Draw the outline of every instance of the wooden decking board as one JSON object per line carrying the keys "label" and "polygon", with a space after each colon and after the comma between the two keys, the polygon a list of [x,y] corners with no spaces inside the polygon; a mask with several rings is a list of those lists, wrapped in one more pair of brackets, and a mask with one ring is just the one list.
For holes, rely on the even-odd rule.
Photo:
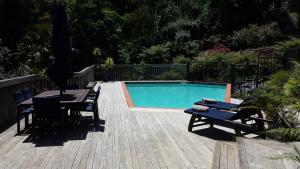
{"label": "wooden decking board", "polygon": [[[215,165],[212,158],[216,156],[215,151],[218,147],[219,141],[187,131],[190,115],[184,113],[180,110],[156,110],[152,109],[142,110],[132,110],[128,108],[121,86],[120,82],[100,83],[102,88],[98,102],[100,120],[105,120],[105,124],[100,124],[104,131],[91,131],[92,127],[85,123],[91,121],[92,113],[83,112],[84,117],[83,122],[79,127],[71,131],[66,132],[66,139],[63,145],[43,146],[38,147],[36,141],[28,141],[28,135],[15,136],[16,132],[16,124],[0,134],[0,168],[30,168],[69,169],[73,168],[102,169],[121,169],[125,168],[130,169],[145,169],[149,168],[166,169],[199,168],[208,169]],[[239,160],[236,156],[238,151],[233,143],[219,144],[219,155],[218,168],[239,169]],[[255,146],[264,147],[265,143],[245,145],[244,140],[242,140],[243,144],[242,149],[238,152],[253,153]],[[247,165],[250,160],[254,167],[259,157],[253,157],[243,154],[244,160]],[[284,160],[277,165],[295,167],[294,163],[287,160]],[[275,153],[280,154],[281,150],[289,149],[286,145],[285,147],[276,149]],[[45,142],[51,144],[53,140],[50,139]],[[272,143],[273,149],[279,145]],[[198,129],[205,129],[209,126],[203,126]],[[21,125],[23,129],[24,123],[22,120]]]}
{"label": "wooden decking board", "polygon": [[[300,166],[299,164],[298,164],[294,161],[283,158],[284,153],[295,153],[295,152],[291,144],[287,143],[282,143],[274,141],[267,140],[251,139],[240,138],[238,141],[238,144],[240,152],[245,152],[247,153],[243,153],[243,155],[241,159],[241,164],[244,168],[255,169],[295,169]],[[251,163],[247,163],[251,161],[252,161],[252,165],[249,165]],[[244,166],[247,164],[248,166]]]}
{"label": "wooden decking board", "polygon": [[239,154],[237,149],[237,145],[236,143],[221,141],[223,142],[220,142],[216,143],[213,160],[212,169],[243,169],[240,167],[239,160]]}

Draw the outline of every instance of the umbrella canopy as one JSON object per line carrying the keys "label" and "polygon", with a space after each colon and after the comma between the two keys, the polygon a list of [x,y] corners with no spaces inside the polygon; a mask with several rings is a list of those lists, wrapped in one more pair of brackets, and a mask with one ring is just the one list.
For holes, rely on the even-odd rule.
{"label": "umbrella canopy", "polygon": [[71,58],[71,43],[69,31],[68,27],[66,11],[65,10],[65,6],[61,3],[54,1],[53,16],[53,34],[52,45],[53,55],[55,60],[53,64],[49,67],[47,71],[47,76],[60,88],[61,94],[66,88],[68,79],[72,77],[73,73],[70,56]]}

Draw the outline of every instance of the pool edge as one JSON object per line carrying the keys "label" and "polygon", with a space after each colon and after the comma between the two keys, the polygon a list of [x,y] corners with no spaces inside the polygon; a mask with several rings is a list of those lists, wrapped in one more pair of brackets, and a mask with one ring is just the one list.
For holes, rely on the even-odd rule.
{"label": "pool edge", "polygon": [[231,103],[231,87],[232,87],[230,83],[228,83],[226,87],[226,92],[225,96],[224,101],[228,103]]}
{"label": "pool edge", "polygon": [[126,86],[125,82],[121,82],[122,89],[126,100],[127,104],[129,108],[135,107],[130,95],[129,94],[129,93]]}
{"label": "pool edge", "polygon": [[[121,84],[122,88],[127,104],[129,108],[148,108],[148,107],[135,107],[130,95],[128,91],[125,83],[128,82],[133,82],[131,81],[122,81]],[[231,84],[229,83],[225,83],[226,85],[226,91],[224,99],[225,102],[230,103],[231,103]],[[210,84],[215,84],[224,85],[224,83],[212,83]],[[160,109],[173,109],[173,108],[157,108]],[[146,82],[144,81],[142,82],[140,83],[142,83]],[[156,81],[152,81],[150,82],[154,82]],[[186,81],[184,82],[188,82],[190,81]],[[153,108],[154,107],[150,107],[149,108]],[[174,109],[178,109],[179,108],[175,108]],[[137,82],[139,81],[134,81]],[[200,83],[202,82],[197,82]],[[179,109],[181,109],[180,107]]]}

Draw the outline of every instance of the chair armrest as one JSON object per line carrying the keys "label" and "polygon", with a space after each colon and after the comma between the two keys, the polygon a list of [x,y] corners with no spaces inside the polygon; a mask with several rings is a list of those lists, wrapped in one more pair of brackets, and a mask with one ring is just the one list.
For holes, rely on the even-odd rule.
{"label": "chair armrest", "polygon": [[253,117],[249,117],[249,119],[261,121],[268,123],[273,123],[275,122],[270,120],[259,118]]}

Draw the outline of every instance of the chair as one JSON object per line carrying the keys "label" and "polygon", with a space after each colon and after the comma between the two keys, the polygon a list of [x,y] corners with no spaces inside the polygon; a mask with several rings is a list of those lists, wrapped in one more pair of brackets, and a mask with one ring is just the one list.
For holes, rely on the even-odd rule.
{"label": "chair", "polygon": [[240,132],[244,132],[244,134],[255,133],[259,133],[264,130],[264,123],[267,122],[271,123],[272,121],[267,120],[263,119],[263,115],[262,115],[261,111],[255,108],[244,108],[234,112],[227,111],[209,108],[208,111],[202,111],[204,112],[196,111],[191,108],[192,109],[187,109],[183,112],[193,115],[192,116],[189,123],[188,131],[190,131],[191,132],[193,127],[201,126],[204,125],[209,124],[212,128],[214,124],[219,125],[225,127],[234,129],[237,136],[241,136],[243,134]]}
{"label": "chair", "polygon": [[195,105],[199,105],[206,106],[212,108],[224,110],[229,110],[241,107],[243,105],[252,99],[252,98],[249,97],[247,98],[242,102],[240,104],[236,104],[224,102],[218,101],[211,102],[199,101],[194,103]]}
{"label": "chair", "polygon": [[94,100],[96,99],[97,92],[99,96],[100,93],[101,87],[102,86],[99,86],[96,90],[95,92],[95,90],[91,90],[91,91],[87,97],[87,99]]}
{"label": "chair", "polygon": [[92,90],[95,86],[97,83],[98,82],[89,82],[85,87],[85,89],[89,89]]}
{"label": "chair", "polygon": [[93,112],[94,120],[95,127],[96,129],[99,117],[98,109],[98,105],[97,101],[100,95],[100,91],[101,87],[99,86],[95,95],[96,96],[90,99],[86,99],[85,103],[84,103],[82,111]]}
{"label": "chair", "polygon": [[38,126],[40,130],[45,128],[46,126],[51,127],[57,123],[61,123],[60,124],[63,132],[65,128],[65,122],[67,118],[67,116],[68,110],[60,105],[60,97],[58,96],[52,96],[50,97],[33,97],[34,115],[34,127]]}
{"label": "chair", "polygon": [[25,128],[28,128],[29,124],[29,115],[32,114],[33,110],[34,110],[33,107],[24,107],[20,106],[20,102],[21,103],[27,99],[24,96],[23,92],[20,90],[15,92],[14,91],[13,96],[15,100],[15,102],[17,106],[17,132],[19,135],[20,131],[20,121],[22,116],[26,117],[25,118]]}
{"label": "chair", "polygon": [[32,91],[28,88],[26,88],[22,90],[24,97],[26,100],[32,98],[33,96]]}

